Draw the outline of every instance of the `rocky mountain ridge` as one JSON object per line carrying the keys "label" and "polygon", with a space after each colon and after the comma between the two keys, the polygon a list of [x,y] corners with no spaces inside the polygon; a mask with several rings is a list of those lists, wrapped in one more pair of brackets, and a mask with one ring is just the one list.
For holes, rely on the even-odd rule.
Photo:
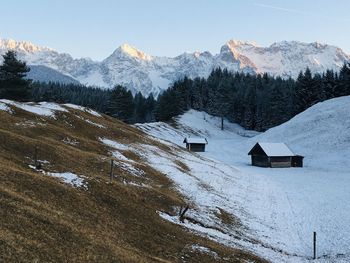
{"label": "rocky mountain ridge", "polygon": [[[62,74],[62,78],[75,80],[83,84],[105,88],[110,88],[118,84],[124,85],[134,93],[140,92],[146,96],[152,93],[156,96],[163,90],[168,88],[173,82],[186,76],[191,78],[200,77],[207,77],[213,69],[219,67],[234,71],[249,73],[267,73],[274,76],[289,77],[296,78],[300,71],[309,67],[313,73],[321,73],[329,69],[338,71],[345,62],[350,61],[350,56],[341,49],[337,47],[316,42],[312,43],[306,43],[295,41],[285,41],[274,43],[268,47],[261,47],[254,43],[245,41],[231,40],[222,46],[219,53],[214,55],[207,51],[203,52],[185,53],[175,57],[162,57],[149,55],[127,44],[120,46],[108,57],[101,61],[95,61],[89,58],[81,58],[77,59],[66,53],[61,53],[46,47],[39,47],[29,42],[18,42],[14,40],[8,40],[0,39],[0,55],[10,49],[17,51],[19,58],[25,60],[29,65],[38,66],[44,66],[52,69],[56,72],[54,76],[55,81],[59,81],[58,74]],[[40,72],[36,69],[35,79],[41,80],[49,78],[47,69],[44,73],[46,78],[40,77]]]}

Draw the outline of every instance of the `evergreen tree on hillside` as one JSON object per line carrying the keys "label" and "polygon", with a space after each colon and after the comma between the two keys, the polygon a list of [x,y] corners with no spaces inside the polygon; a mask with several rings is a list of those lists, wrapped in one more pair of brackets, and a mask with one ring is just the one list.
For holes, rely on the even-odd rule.
{"label": "evergreen tree on hillside", "polygon": [[310,91],[313,95],[312,102],[311,100],[308,106],[309,107],[310,107],[315,104],[326,99],[327,99],[326,94],[326,88],[324,85],[323,76],[317,73],[316,73],[313,78],[313,82],[311,88],[310,86],[311,91]]}
{"label": "evergreen tree on hillside", "polygon": [[295,93],[296,101],[296,113],[299,113],[318,102],[319,96],[319,88],[317,84],[318,84],[313,77],[309,68],[307,68],[304,73],[301,72],[298,77],[296,87],[296,95]]}
{"label": "evergreen tree on hillside", "polygon": [[139,122],[139,123],[143,122],[145,110],[145,100],[140,92],[139,92],[135,95],[134,100],[134,116],[133,118],[135,122]]}
{"label": "evergreen tree on hillside", "polygon": [[335,96],[335,85],[336,81],[334,72],[332,71],[334,70],[327,70],[322,79],[325,98],[326,99],[334,98]]}
{"label": "evergreen tree on hillside", "polygon": [[149,107],[147,99],[143,97],[141,93],[140,92],[136,94],[134,98],[134,118],[133,122],[139,123],[143,123],[146,122],[148,112],[154,109],[152,109],[147,108]]}
{"label": "evergreen tree on hillside", "polygon": [[285,87],[276,84],[272,88],[271,94],[270,94],[268,106],[269,112],[269,118],[265,120],[265,129],[273,127],[283,122],[287,121],[290,117],[291,114],[288,110],[288,105],[287,98],[283,92]]}
{"label": "evergreen tree on hillside", "polygon": [[15,51],[7,51],[5,55],[3,55],[3,59],[4,59],[3,63],[0,67],[0,96],[3,98],[20,101],[27,101],[30,96],[30,86],[31,80],[25,79],[26,75],[30,70],[27,66],[25,62],[18,60]]}
{"label": "evergreen tree on hillside", "polygon": [[338,83],[336,87],[336,94],[337,96],[341,96],[350,95],[350,63],[345,63],[341,69],[339,73],[339,78]]}
{"label": "evergreen tree on hillside", "polygon": [[244,101],[242,106],[244,110],[243,113],[243,126],[249,129],[255,130],[256,126],[256,87],[253,85],[248,85],[243,99]]}
{"label": "evergreen tree on hillside", "polygon": [[111,91],[111,93],[108,101],[107,110],[107,114],[108,114],[123,121],[127,123],[131,123],[132,121],[133,114],[134,110],[133,99],[132,93],[125,88],[125,87],[118,85]]}
{"label": "evergreen tree on hillside", "polygon": [[165,91],[160,95],[158,99],[157,104],[155,111],[155,116],[157,121],[167,121],[171,119],[171,118],[180,114],[183,113],[182,103],[183,101],[180,92],[173,87]]}
{"label": "evergreen tree on hillside", "polygon": [[256,80],[255,78],[256,96],[256,104],[257,102],[256,108],[256,112],[255,121],[256,129],[261,130],[262,130],[264,126],[265,105],[265,95],[263,82],[268,81],[268,77],[267,74],[262,75],[264,76],[258,75],[257,76]]}
{"label": "evergreen tree on hillside", "polygon": [[147,99],[145,104],[146,110],[145,122],[151,122],[155,121],[154,110],[155,112],[156,102],[154,98],[152,92]]}
{"label": "evergreen tree on hillside", "polygon": [[228,79],[223,79],[219,84],[217,90],[217,96],[215,100],[216,103],[217,115],[221,117],[221,130],[224,130],[224,118],[229,114],[230,110],[230,85],[228,81]]}

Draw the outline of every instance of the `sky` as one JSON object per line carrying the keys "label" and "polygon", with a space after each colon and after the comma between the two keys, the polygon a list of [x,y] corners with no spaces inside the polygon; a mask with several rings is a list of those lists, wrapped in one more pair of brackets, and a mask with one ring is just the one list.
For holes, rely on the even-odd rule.
{"label": "sky", "polygon": [[90,57],[96,60],[101,60],[107,57],[120,45],[127,43],[151,55],[164,56],[176,56],[184,52],[209,51],[213,54],[217,54],[224,43],[231,39],[256,42],[259,46],[268,46],[273,43],[284,40],[295,40],[305,42],[320,42],[337,46],[350,54],[350,0],[288,0],[283,1],[269,0],[134,0],[58,0],[18,0],[14,1],[4,0],[1,4],[0,27],[0,38],[10,38],[20,41],[25,40],[40,46],[47,46],[61,52],[70,53],[74,58],[85,57]]}

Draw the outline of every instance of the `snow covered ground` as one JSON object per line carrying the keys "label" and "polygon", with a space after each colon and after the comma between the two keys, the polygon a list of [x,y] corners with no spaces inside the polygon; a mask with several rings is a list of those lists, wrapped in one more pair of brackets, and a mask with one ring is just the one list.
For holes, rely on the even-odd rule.
{"label": "snow covered ground", "polygon": [[[141,124],[137,126],[154,137],[172,142],[182,147],[183,138],[190,136],[195,137],[202,136],[208,138],[208,143],[206,153],[196,154],[185,153],[175,158],[181,159],[191,170],[191,176],[171,165],[170,156],[148,152],[147,157],[152,164],[171,178],[182,192],[198,207],[188,213],[213,228],[207,228],[187,222],[183,225],[193,230],[207,235],[214,239],[232,246],[250,250],[274,262],[305,262],[312,259],[312,245],[313,231],[317,232],[317,248],[318,262],[350,262],[350,256],[350,117],[350,97],[342,97],[317,104],[284,124],[260,134],[242,129],[238,125],[227,123],[224,131],[220,131],[220,120],[200,112],[190,111],[178,118],[175,127],[162,123]],[[303,168],[266,168],[252,167],[247,154],[253,145],[257,142],[284,142],[296,153],[305,156]],[[237,217],[242,224],[239,229],[222,226],[215,215],[221,208]],[[176,217],[160,212],[160,216],[177,224],[182,224]]]}
{"label": "snow covered ground", "polygon": [[59,105],[55,103],[46,102],[34,103],[30,102],[26,103],[21,103],[9,100],[4,99],[0,99],[0,110],[5,110],[10,112],[12,111],[9,111],[9,106],[14,106],[28,112],[38,115],[42,116],[55,118],[55,112],[58,111],[63,112],[67,112],[67,110]]}
{"label": "snow covered ground", "polygon": [[[88,185],[86,181],[85,180],[85,176],[80,175],[80,176],[77,175],[71,172],[58,172],[54,173],[50,172],[47,172],[41,169],[37,169],[35,166],[31,165],[29,165],[30,168],[36,171],[40,172],[44,175],[49,176],[56,178],[57,178],[63,182],[72,186],[76,188],[81,188],[85,190],[86,190],[88,189]],[[48,162],[46,161],[38,161],[42,163]]]}

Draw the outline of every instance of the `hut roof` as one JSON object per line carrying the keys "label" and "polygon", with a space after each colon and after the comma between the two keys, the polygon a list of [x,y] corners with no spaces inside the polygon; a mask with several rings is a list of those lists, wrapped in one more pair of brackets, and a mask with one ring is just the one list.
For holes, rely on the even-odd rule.
{"label": "hut roof", "polygon": [[208,143],[206,139],[207,138],[195,138],[189,137],[191,138],[185,138],[183,142],[183,143],[196,144],[206,144]]}
{"label": "hut roof", "polygon": [[255,149],[258,144],[268,157],[269,156],[275,157],[282,156],[295,156],[295,155],[288,146],[284,143],[264,143],[258,142],[252,149],[248,154],[252,154],[253,150]]}

